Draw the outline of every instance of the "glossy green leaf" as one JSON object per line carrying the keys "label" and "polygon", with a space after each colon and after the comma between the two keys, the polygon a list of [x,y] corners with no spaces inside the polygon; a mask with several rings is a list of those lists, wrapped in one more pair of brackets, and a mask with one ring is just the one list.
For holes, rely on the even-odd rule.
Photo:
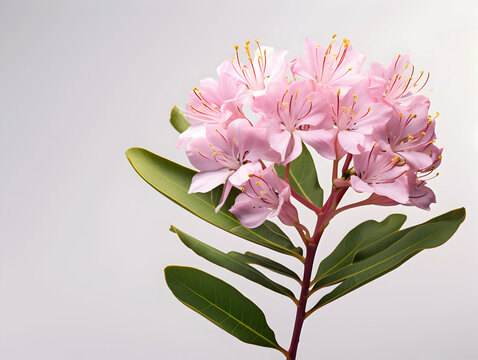
{"label": "glossy green leaf", "polygon": [[245,262],[249,264],[253,264],[261,266],[272,271],[291,278],[299,282],[301,281],[300,277],[293,271],[281,264],[273,260],[268,258],[251,252],[247,252],[244,254],[236,252],[229,252],[228,255],[235,256],[242,259]]}
{"label": "glossy green leaf", "polygon": [[215,212],[215,208],[219,201],[222,191],[222,186],[208,193],[198,193],[188,194],[188,190],[195,171],[185,167],[140,148],[131,148],[126,153],[128,159],[139,175],[156,190],[171,200],[202,219],[222,229],[252,242],[295,257],[303,260],[301,248],[294,246],[290,240],[277,225],[269,221],[254,229],[250,229],[242,226],[235,216],[227,210],[233,205],[234,195],[238,193],[238,189],[233,189],[232,194],[218,213]]}
{"label": "glossy green leaf", "polygon": [[406,219],[406,215],[396,214],[392,214],[381,222],[369,220],[362,223],[351,230],[331,253],[320,264],[315,278],[313,284],[322,278],[335,272],[352,263],[357,252],[370,246],[378,242],[386,236],[400,229]]}
{"label": "glossy green leaf", "polygon": [[341,281],[341,283],[329,293],[322,297],[319,301],[309,312],[309,313],[335,300],[377,278],[391,271],[421,251],[425,249],[433,248],[441,245],[447,241],[456,231],[465,218],[465,212],[464,208],[460,208],[447,213],[439,217],[422,224],[415,226],[411,229],[406,229],[390,235],[394,240],[393,244],[386,236],[382,241],[390,245],[374,255],[367,257],[360,261],[354,262],[334,273],[322,278],[316,285],[322,283],[331,284],[336,283]]}
{"label": "glossy green leaf", "polygon": [[[302,196],[317,207],[321,207],[323,202],[323,191],[319,184],[314,161],[306,145],[302,144],[303,149],[301,155],[290,163],[290,169],[289,182],[293,189]],[[285,166],[280,166],[276,165],[275,168],[278,174],[282,178],[284,178],[285,170]]]}
{"label": "glossy green leaf", "polygon": [[172,110],[171,109],[170,121],[171,125],[180,133],[184,132],[187,128],[189,128],[190,124],[188,121],[177,106],[174,106]]}
{"label": "glossy green leaf", "polygon": [[224,253],[213,247],[208,245],[185,233],[173,226],[171,226],[171,231],[175,232],[183,243],[198,255],[215,264],[231,271],[246,278],[282,295],[284,295],[296,301],[294,294],[288,289],[270,279],[258,270],[248,264],[240,257]]}
{"label": "glossy green leaf", "polygon": [[424,224],[435,223],[446,221],[458,221],[462,218],[462,213],[461,209],[456,209],[431,219],[424,223],[413,226],[399,231],[386,237],[370,243],[366,246],[361,248],[354,256],[354,262],[357,262],[374,255],[378,253],[397,241],[400,238],[410,231]]}
{"label": "glossy green leaf", "polygon": [[267,323],[263,312],[250,300],[233,287],[223,281],[200,270],[188,267],[174,266],[168,266],[165,270],[165,277],[168,286],[178,300],[243,342],[260,346],[275,348],[283,352],[284,350],[278,345],[274,333]]}

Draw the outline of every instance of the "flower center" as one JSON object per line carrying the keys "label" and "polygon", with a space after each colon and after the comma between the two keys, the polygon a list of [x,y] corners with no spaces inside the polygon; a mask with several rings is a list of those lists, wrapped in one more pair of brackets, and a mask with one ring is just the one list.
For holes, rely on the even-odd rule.
{"label": "flower center", "polygon": [[235,45],[236,56],[231,59],[232,66],[239,77],[251,91],[262,90],[266,87],[264,82],[266,77],[267,58],[266,49],[261,48],[258,40],[255,40],[257,48],[254,52],[254,60],[251,54],[250,41],[246,41],[245,46],[245,52],[247,56],[247,63],[241,63],[239,55],[239,46]]}
{"label": "flower center", "polygon": [[[396,73],[389,79],[383,94],[383,97],[388,100],[392,100],[397,99],[403,96],[406,96],[409,91],[418,87],[421,79],[422,79],[425,71],[421,71],[418,77],[414,82],[414,67],[412,64],[411,68],[408,63],[405,64],[403,70],[400,72],[396,72],[398,63],[402,55],[398,55],[397,59],[394,66],[394,70]],[[427,83],[429,79],[430,74],[428,71],[426,78],[423,83],[418,90],[414,90],[414,93],[417,93],[423,89]]]}
{"label": "flower center", "polygon": [[[329,82],[336,74],[339,69],[344,62],[348,49],[351,40],[343,39],[336,53],[333,52],[336,41],[336,34],[332,35],[332,40],[324,53],[323,58],[321,62],[321,69],[320,74],[316,74],[316,81],[320,83],[325,84]],[[316,50],[316,63],[320,65],[320,60],[318,56],[318,49],[321,45],[317,45]],[[354,69],[351,67],[342,74],[337,78],[340,78],[344,76],[349,72]]]}
{"label": "flower center", "polygon": [[299,98],[299,90],[297,89],[294,94],[289,94],[289,90],[285,91],[281,99],[277,101],[276,112],[279,119],[284,130],[292,132],[297,129],[305,131],[310,130],[310,125],[299,125],[299,122],[309,115],[312,109],[312,102],[307,96],[303,99]]}
{"label": "flower center", "polygon": [[222,112],[219,106],[211,103],[205,99],[201,92],[198,88],[194,88],[193,92],[201,103],[197,107],[190,104],[188,106],[189,109],[185,112],[187,116],[193,119],[198,120],[206,124],[216,124],[222,121]]}

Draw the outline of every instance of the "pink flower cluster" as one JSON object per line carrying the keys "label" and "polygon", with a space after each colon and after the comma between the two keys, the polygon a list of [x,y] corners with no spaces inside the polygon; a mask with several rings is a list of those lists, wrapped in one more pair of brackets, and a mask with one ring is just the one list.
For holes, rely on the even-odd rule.
{"label": "pink flower cluster", "polygon": [[429,115],[430,100],[419,93],[428,81],[428,75],[416,71],[406,55],[395,56],[387,67],[372,62],[369,72],[361,73],[366,56],[353,50],[349,40],[338,41],[334,35],[331,42],[326,48],[307,38],[303,46],[304,56],[287,61],[287,51],[277,51],[272,48],[261,46],[257,41],[255,50],[246,42],[244,55],[240,56],[238,45],[234,57],[218,66],[219,80],[208,78],[200,81],[200,88],[192,91],[184,113],[191,125],[179,138],[178,146],[185,146],[189,160],[199,171],[192,180],[189,192],[207,192],[224,183],[223,195],[217,209],[222,207],[233,186],[242,190],[231,209],[245,227],[255,227],[263,223],[267,218],[276,216],[285,224],[295,226],[299,224],[297,210],[291,202],[291,187],[275,173],[274,164],[286,165],[301,155],[303,142],[323,157],[337,162],[345,158],[344,174],[333,181],[335,187],[350,187],[358,192],[371,194],[367,201],[379,205],[405,204],[427,209],[435,199],[434,192],[425,185],[432,171],[440,164],[442,150],[435,146],[435,117]]}

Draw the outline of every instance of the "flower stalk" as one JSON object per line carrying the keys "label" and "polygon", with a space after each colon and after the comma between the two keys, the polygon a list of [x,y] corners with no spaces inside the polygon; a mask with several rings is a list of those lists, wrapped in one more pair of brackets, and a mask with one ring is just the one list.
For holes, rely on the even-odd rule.
{"label": "flower stalk", "polygon": [[[332,218],[338,213],[336,210],[340,201],[345,194],[347,188],[337,188],[333,186],[329,197],[323,207],[319,208],[303,198],[299,201],[309,208],[314,210],[317,216],[317,222],[313,237],[306,239],[302,238],[306,246],[306,255],[304,265],[304,271],[301,283],[301,292],[298,300],[295,321],[290,346],[286,356],[286,360],[295,360],[303,324],[307,316],[306,309],[307,303],[310,293],[310,287],[312,271],[316,254],[320,240],[327,226]],[[337,175],[338,161],[334,161],[333,175]],[[287,166],[284,178],[288,180],[289,176],[290,167]]]}

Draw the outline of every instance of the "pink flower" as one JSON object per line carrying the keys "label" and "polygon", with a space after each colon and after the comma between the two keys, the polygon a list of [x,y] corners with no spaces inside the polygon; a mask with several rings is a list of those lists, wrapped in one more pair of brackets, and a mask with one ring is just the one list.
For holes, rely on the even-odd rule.
{"label": "pink flower", "polygon": [[[329,159],[340,159],[347,153],[356,155],[360,153],[364,147],[369,147],[371,144],[371,135],[375,126],[382,123],[386,123],[391,117],[393,110],[387,105],[380,103],[372,103],[366,92],[366,84],[364,81],[343,95],[339,89],[336,93],[327,90],[327,104],[329,104],[328,126],[326,127],[327,135],[325,138],[332,140],[325,141],[315,146],[311,144],[321,155]],[[321,126],[325,126],[326,122],[323,122]]]}
{"label": "pink flower", "polygon": [[222,196],[216,211],[218,211],[224,203],[233,185],[239,188],[248,180],[249,174],[262,169],[260,159],[265,157],[270,148],[267,142],[266,130],[255,128],[245,119],[237,119],[231,123],[227,129],[210,126],[206,127],[206,137],[195,139],[188,144],[186,152],[191,164],[201,171],[194,175],[190,186],[189,193],[200,192],[207,192],[220,185],[225,184]]}
{"label": "pink flower", "polygon": [[[442,150],[431,144],[427,147],[426,151],[429,155],[431,160],[431,165],[427,168],[420,171],[414,171],[411,169],[407,170],[406,176],[408,181],[409,195],[408,201],[401,205],[411,206],[415,206],[421,209],[430,210],[430,204],[436,202],[436,198],[434,193],[430,188],[426,186],[426,181],[431,179],[424,179],[428,176],[440,165],[442,157]],[[373,193],[366,201],[366,203],[383,206],[392,206],[400,203],[388,197]]]}
{"label": "pink flower", "polygon": [[415,184],[411,183],[411,187],[409,199],[409,204],[425,210],[430,210],[430,203],[436,203],[436,198],[434,193],[431,189],[427,187],[425,181],[417,181]]}
{"label": "pink flower", "polygon": [[299,222],[297,209],[292,204],[290,200],[291,193],[289,185],[283,180],[279,178],[273,169],[273,164],[267,168],[250,175],[248,181],[245,183],[241,194],[237,196],[235,203],[229,211],[234,214],[245,227],[252,228],[259,226],[268,218],[277,216],[285,225],[296,226]]}
{"label": "pink flower", "polygon": [[325,130],[321,129],[321,123],[326,116],[328,110],[324,105],[319,93],[315,89],[314,83],[308,80],[293,83],[289,86],[285,83],[271,83],[265,93],[255,98],[252,104],[254,110],[262,114],[262,118],[255,126],[267,128],[271,148],[281,155],[276,162],[282,164],[286,164],[298,157],[302,151],[302,140],[314,146],[331,140]]}
{"label": "pink flower", "polygon": [[245,49],[247,60],[241,62],[238,50],[240,46],[235,45],[236,55],[231,61],[226,61],[218,67],[218,72],[221,76],[224,74],[228,74],[247,86],[248,89],[254,92],[259,92],[265,89],[269,82],[285,81],[285,76],[288,66],[288,64],[285,58],[287,51],[275,51],[270,47],[261,47],[256,39],[257,48],[252,55],[249,46],[250,42],[246,41]]}
{"label": "pink flower", "polygon": [[335,92],[339,86],[344,90],[364,78],[360,73],[361,68],[365,60],[365,56],[357,52],[353,51],[349,40],[345,39],[341,42],[337,43],[334,35],[331,43],[327,48],[323,48],[316,42],[312,40],[306,39],[303,47],[305,58],[297,57],[291,63],[291,70],[294,75],[299,75],[315,81],[321,86],[331,87]]}
{"label": "pink flower", "polygon": [[354,190],[361,193],[366,192],[384,196],[402,204],[407,203],[409,198],[409,184],[406,174],[409,169],[405,162],[400,160],[400,157],[390,152],[383,152],[374,144],[370,151],[364,152],[353,156],[354,166],[356,175],[351,176],[350,183]]}
{"label": "pink flower", "polygon": [[438,172],[435,176],[429,177],[432,173],[441,163],[443,149],[441,149],[430,143],[424,150],[424,153],[427,153],[431,160],[428,167],[417,172],[409,174],[409,185],[410,189],[409,205],[417,206],[422,209],[429,210],[431,203],[436,203],[436,197],[432,190],[426,186],[426,182],[434,177],[438,176]]}
{"label": "pink flower", "polygon": [[422,90],[428,81],[429,77],[429,73],[425,74],[422,70],[416,77],[414,66],[410,63],[408,55],[399,55],[392,60],[386,69],[381,63],[372,63],[369,75],[370,88],[377,97],[381,98],[390,105],[400,107],[409,102],[415,94]]}
{"label": "pink flower", "polygon": [[191,125],[187,130],[180,135],[177,146],[180,147],[189,140],[204,135],[204,126],[211,125],[222,127],[226,127],[233,120],[239,118],[243,118],[242,107],[247,99],[248,92],[246,87],[231,76],[225,74],[217,81],[211,78],[207,78],[200,81],[202,91],[196,88],[191,91],[185,114]]}
{"label": "pink flower", "polygon": [[385,124],[379,126],[374,129],[374,137],[383,150],[390,150],[406,160],[409,165],[415,169],[424,169],[428,167],[432,164],[432,160],[427,150],[428,145],[434,142],[435,137],[435,120],[428,115],[429,103],[428,99],[421,96],[414,96],[406,107],[407,113],[394,114],[391,119]]}
{"label": "pink flower", "polygon": [[[410,192],[408,202],[401,204],[406,206],[415,206],[421,209],[426,210],[430,210],[430,203],[436,203],[436,198],[434,193],[431,189],[427,187],[425,181],[421,181],[417,179],[416,174],[410,173],[408,177],[409,182],[409,186]],[[379,195],[373,193],[367,201],[370,205],[371,204],[382,206],[390,206],[399,205],[399,203],[387,197]]]}

